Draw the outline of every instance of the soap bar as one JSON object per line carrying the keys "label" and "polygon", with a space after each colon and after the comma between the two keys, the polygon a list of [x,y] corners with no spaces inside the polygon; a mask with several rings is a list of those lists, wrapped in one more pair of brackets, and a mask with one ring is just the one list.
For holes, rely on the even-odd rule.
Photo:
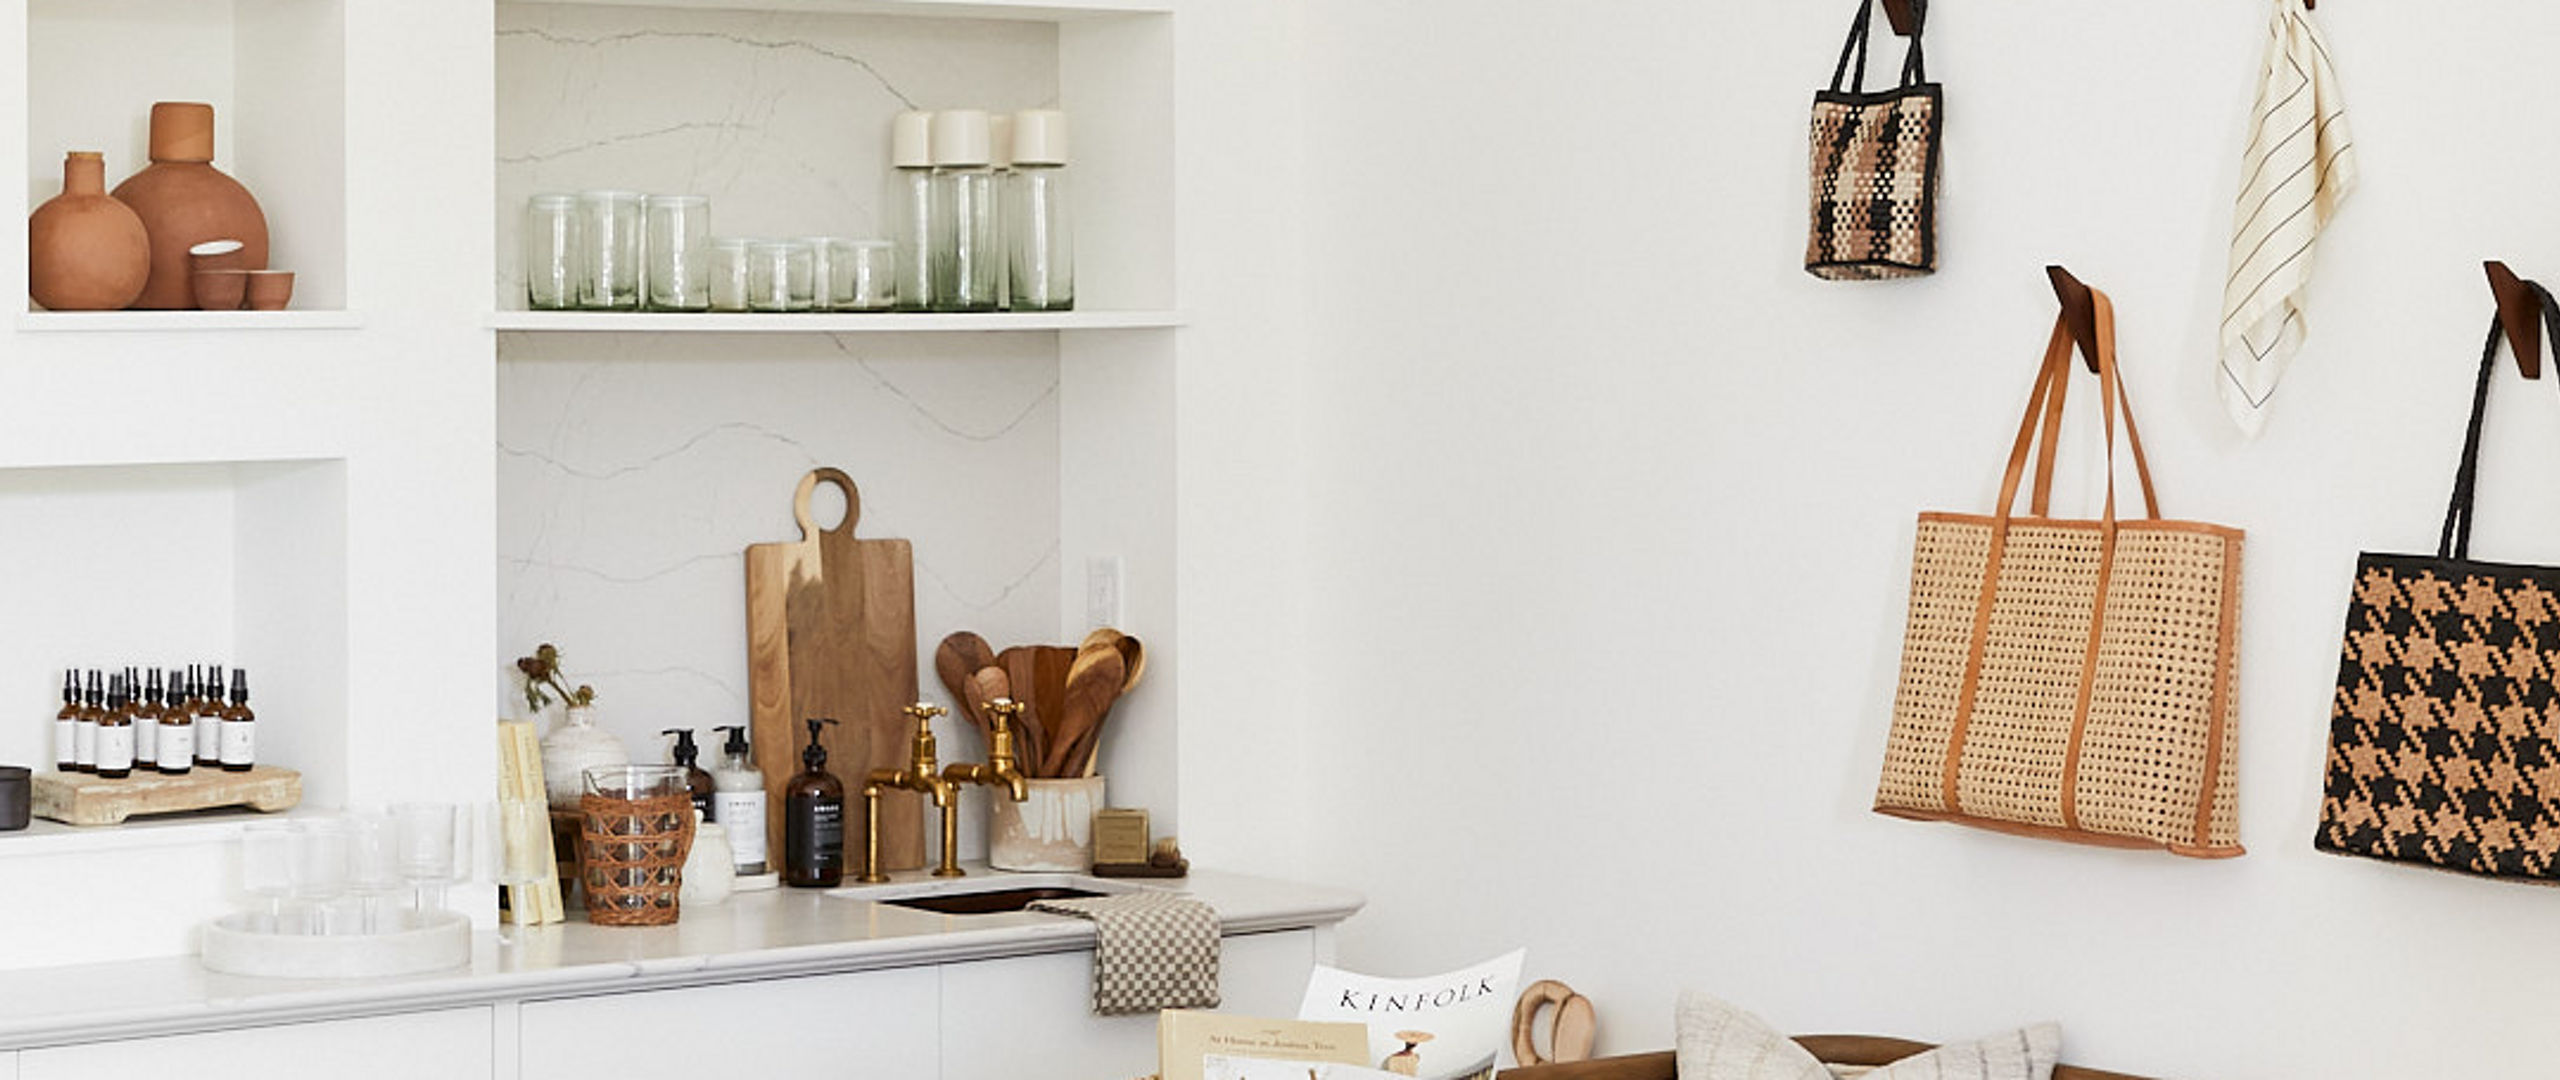
{"label": "soap bar", "polygon": [[1108,864],[1141,864],[1147,861],[1150,841],[1149,813],[1142,809],[1113,809],[1099,810],[1094,816],[1093,828],[1094,844],[1093,862]]}

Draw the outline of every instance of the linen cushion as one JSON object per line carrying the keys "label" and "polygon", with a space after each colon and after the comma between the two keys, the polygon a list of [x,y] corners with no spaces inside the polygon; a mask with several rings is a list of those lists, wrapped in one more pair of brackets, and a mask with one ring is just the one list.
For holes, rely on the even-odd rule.
{"label": "linen cushion", "polygon": [[[1753,1014],[1703,992],[1684,991],[1677,1009],[1677,1074],[1680,1080],[1834,1080],[1835,1073],[1802,1047]],[[1862,1075],[1865,1080],[2050,1080],[2059,1052],[2059,1026],[2045,1023],[1966,1043],[1950,1044],[1871,1070],[1843,1070],[1842,1075]]]}

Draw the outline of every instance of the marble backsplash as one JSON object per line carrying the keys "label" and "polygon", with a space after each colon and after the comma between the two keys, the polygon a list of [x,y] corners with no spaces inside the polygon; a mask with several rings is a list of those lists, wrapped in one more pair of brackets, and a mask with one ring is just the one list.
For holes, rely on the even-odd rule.
{"label": "marble backsplash", "polygon": [[[795,539],[790,500],[801,475],[821,464],[845,469],[863,493],[858,535],[913,541],[922,691],[939,701],[929,651],[945,632],[967,627],[1001,643],[1053,638],[1060,619],[1058,346],[1052,334],[503,334],[498,349],[499,665],[547,640],[562,647],[570,674],[599,688],[599,719],[645,760],[661,757],[659,728],[741,723],[748,717],[742,555],[747,544]],[[885,179],[890,118],[904,108],[1041,106],[1056,99],[1058,52],[1054,25],[1000,21],[504,3],[498,6],[498,307],[523,308],[516,234],[527,194],[611,187],[709,196],[716,235],[883,235],[874,212]],[[760,747],[765,769],[790,768],[789,753]],[[975,736],[953,736],[947,756],[975,752]]]}

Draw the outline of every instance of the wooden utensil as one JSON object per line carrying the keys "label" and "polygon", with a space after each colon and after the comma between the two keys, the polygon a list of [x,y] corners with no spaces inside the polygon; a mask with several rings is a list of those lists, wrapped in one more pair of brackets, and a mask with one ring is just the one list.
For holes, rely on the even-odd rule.
{"label": "wooden utensil", "polygon": [[[1516,1003],[1512,1025],[1512,1047],[1516,1061],[1522,1066],[1579,1062],[1590,1058],[1596,1033],[1596,1013],[1588,998],[1574,992],[1570,986],[1554,980],[1541,980],[1524,989]],[[1534,1036],[1539,1011],[1550,1002],[1556,1006],[1549,1039],[1552,1056],[1542,1057],[1536,1051]]]}
{"label": "wooden utensil", "polygon": [[1124,695],[1137,686],[1144,672],[1144,652],[1139,640],[1112,628],[1098,628],[1088,634],[1079,647],[1089,647],[1098,642],[1108,642],[1121,653],[1125,671],[1121,693]]}
{"label": "wooden utensil", "polygon": [[1097,742],[1102,719],[1119,693],[1125,677],[1125,668],[1117,649],[1104,643],[1077,653],[1063,691],[1059,713],[1061,719],[1058,728],[1051,732],[1052,744],[1044,759],[1043,775],[1054,777],[1083,776]]}
{"label": "wooden utensil", "polygon": [[[997,658],[1010,681],[1013,699],[1026,707],[1021,720],[1045,755],[1059,747],[1058,726],[1063,722],[1060,707],[1066,695],[1065,685],[1078,650],[1063,646],[1025,645],[1004,649]],[[1048,778],[1045,756],[1028,759],[1035,776]]]}
{"label": "wooden utensil", "polygon": [[988,721],[978,708],[981,700],[970,697],[969,682],[976,672],[995,663],[995,654],[986,641],[974,632],[960,631],[947,636],[938,646],[935,656],[936,673],[944,686],[956,700],[959,710],[974,723],[983,737],[988,733]]}
{"label": "wooden utensil", "polygon": [[[768,851],[783,852],[784,789],[795,772],[805,717],[837,718],[822,738],[831,772],[855,790],[873,768],[904,765],[910,730],[900,710],[915,700],[917,689],[911,545],[905,540],[860,540],[854,536],[862,504],[851,477],[834,468],[819,468],[802,477],[791,504],[802,535],[798,541],[750,545],[745,552],[752,724],[768,795]],[[910,791],[885,792],[880,806],[882,867],[911,870],[925,865],[922,796]],[[822,531],[811,518],[810,496],[822,481],[842,491],[847,509],[839,527]],[[863,818],[849,813],[844,832],[849,865],[858,865],[868,838]]]}

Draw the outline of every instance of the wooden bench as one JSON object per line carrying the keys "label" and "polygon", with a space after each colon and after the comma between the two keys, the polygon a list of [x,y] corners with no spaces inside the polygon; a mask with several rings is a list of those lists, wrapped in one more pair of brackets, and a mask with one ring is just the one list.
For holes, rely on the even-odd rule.
{"label": "wooden bench", "polygon": [[[1671,1051],[1601,1058],[1580,1062],[1515,1068],[1501,1071],[1499,1080],[1676,1080],[1676,1057]],[[1888,1037],[1853,1035],[1806,1035],[1793,1038],[1822,1062],[1877,1067],[1934,1048],[1932,1044]],[[2138,1076],[2060,1064],[2053,1073],[2054,1080],[2146,1080]]]}

